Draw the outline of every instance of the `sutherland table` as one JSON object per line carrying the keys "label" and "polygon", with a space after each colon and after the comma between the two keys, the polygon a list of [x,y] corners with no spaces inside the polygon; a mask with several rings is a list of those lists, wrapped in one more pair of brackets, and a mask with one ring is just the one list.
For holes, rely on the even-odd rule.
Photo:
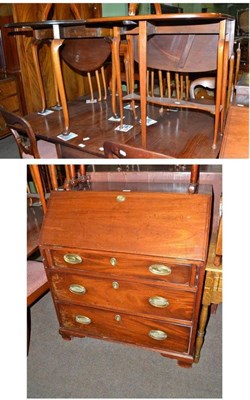
{"label": "sutherland table", "polygon": [[[207,111],[215,115],[213,142],[213,147],[216,148],[218,130],[220,121],[222,129],[225,107],[228,58],[232,56],[234,29],[234,21],[232,17],[220,14],[211,13],[198,13],[196,14],[167,14],[101,18],[88,20],[27,22],[11,24],[7,26],[17,29],[28,28],[32,29],[35,40],[51,40],[51,51],[57,85],[63,110],[64,122],[63,133],[68,133],[70,129],[70,123],[60,64],[60,48],[66,38],[73,38],[79,41],[79,49],[83,38],[99,38],[108,37],[112,40],[113,78],[117,77],[117,86],[119,98],[121,122],[123,115],[119,52],[120,52],[120,37],[133,36],[135,40],[134,52],[130,49],[130,70],[133,71],[133,59],[139,61],[140,84],[140,97],[131,92],[128,98],[132,100],[132,104],[136,99],[141,101],[141,141],[142,147],[146,147],[146,107],[147,101],[159,103],[159,99],[146,97],[146,70],[148,66],[165,70],[184,72],[196,72],[217,70],[217,79],[216,102],[215,106],[210,106],[181,101],[177,104],[168,99],[161,100],[160,104],[169,106],[194,108]],[[38,64],[37,46],[35,41],[33,51],[39,83],[41,81],[41,75]],[[76,61],[80,54],[74,45],[74,52],[73,57]],[[113,95],[112,109],[115,113],[115,99]],[[132,80],[132,90],[133,88],[133,75],[131,72]],[[113,79],[113,89],[115,84]]]}
{"label": "sutherland table", "polygon": [[40,246],[60,327],[59,331],[64,339],[89,336],[94,338],[120,342],[154,350],[167,357],[177,359],[179,365],[186,367],[193,366],[198,317],[200,309],[208,244],[212,196],[211,187],[200,185],[196,194],[187,194],[188,184],[108,183],[92,183],[88,189],[81,191],[73,191],[53,192],[49,200],[48,207],[41,231]]}

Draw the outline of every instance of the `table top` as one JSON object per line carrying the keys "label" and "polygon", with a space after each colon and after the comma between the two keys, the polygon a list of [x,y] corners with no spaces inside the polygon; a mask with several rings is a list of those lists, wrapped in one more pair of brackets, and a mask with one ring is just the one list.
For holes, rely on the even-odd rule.
{"label": "table top", "polygon": [[106,17],[88,19],[84,20],[57,20],[35,21],[28,21],[12,23],[6,24],[5,27],[12,28],[25,28],[29,27],[33,29],[41,29],[50,28],[56,25],[64,27],[72,26],[104,24],[104,25],[111,24],[114,26],[120,23],[123,25],[132,25],[144,20],[151,21],[172,21],[175,23],[179,21],[185,21],[185,23],[191,22],[218,21],[226,19],[228,20],[232,20],[235,18],[227,14],[216,13],[179,13],[175,14],[169,13],[171,14],[161,14],[157,15],[153,14],[142,15],[128,16]]}
{"label": "table top", "polygon": [[231,105],[229,109],[221,150],[220,154],[220,158],[249,158],[249,108],[244,106],[243,107],[236,105]]}
{"label": "table top", "polygon": [[[90,104],[86,103],[86,98],[80,98],[68,103],[70,122],[70,130],[78,135],[67,141],[63,141],[58,135],[62,132],[64,127],[62,111],[56,111],[45,116],[34,113],[25,116],[31,125],[38,139],[47,140],[61,145],[66,152],[78,151],[77,157],[86,158],[86,153],[97,157],[104,158],[103,145],[105,141],[112,141],[120,143],[126,143],[136,147],[141,147],[141,127],[139,119],[135,120],[130,109],[124,109],[124,124],[133,126],[126,132],[117,131],[116,128],[120,125],[120,121],[110,121],[109,119],[112,115],[110,95],[107,100]],[[147,145],[148,150],[155,151],[175,157],[188,158],[215,158],[218,154],[220,146],[218,141],[218,150],[212,150],[213,124],[213,116],[202,111],[182,109],[171,111],[165,106],[163,114],[159,114],[159,107],[152,105],[148,105],[148,116],[156,122],[148,126]]]}

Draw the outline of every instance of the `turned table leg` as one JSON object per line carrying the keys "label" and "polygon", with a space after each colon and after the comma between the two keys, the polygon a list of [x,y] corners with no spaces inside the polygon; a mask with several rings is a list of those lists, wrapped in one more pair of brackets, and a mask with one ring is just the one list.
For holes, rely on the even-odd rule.
{"label": "turned table leg", "polygon": [[139,65],[140,87],[140,93],[141,115],[141,127],[142,147],[146,149],[146,124],[147,110],[146,87],[146,83],[147,49],[147,21],[140,21],[139,26],[139,38],[138,42],[139,50],[138,48],[139,54]]}
{"label": "turned table leg", "polygon": [[208,313],[208,305],[202,305],[202,307],[199,321],[199,325],[196,342],[195,354],[194,358],[194,362],[197,363],[199,362],[201,348],[204,340],[205,331],[206,323],[207,325]]}
{"label": "turned table leg", "polygon": [[46,110],[46,101],[44,87],[42,79],[41,69],[40,67],[38,53],[38,46],[40,45],[41,41],[36,39],[32,42],[31,46],[33,58],[38,85],[42,104],[42,108],[40,112],[40,113],[44,113]]}
{"label": "turned table leg", "polygon": [[223,22],[220,22],[220,31],[218,44],[217,59],[217,69],[216,90],[216,97],[215,112],[214,133],[213,144],[212,149],[216,149],[217,145],[217,141],[219,126],[221,111],[220,113],[221,104],[222,90],[223,68],[224,49],[225,39],[225,21],[221,21]]}
{"label": "turned table leg", "polygon": [[64,134],[68,134],[69,132],[69,117],[67,104],[64,86],[61,68],[59,50],[64,41],[63,39],[53,39],[51,45],[51,52],[54,70],[55,75],[60,97],[63,112],[65,128]]}

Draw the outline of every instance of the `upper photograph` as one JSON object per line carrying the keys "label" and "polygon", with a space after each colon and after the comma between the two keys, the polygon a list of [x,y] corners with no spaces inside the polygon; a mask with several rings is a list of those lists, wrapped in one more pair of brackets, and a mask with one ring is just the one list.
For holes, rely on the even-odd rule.
{"label": "upper photograph", "polygon": [[236,159],[249,158],[249,3],[155,3],[0,3],[0,159],[31,158],[54,159],[58,158],[83,159],[103,158],[132,159],[157,158],[188,159]]}

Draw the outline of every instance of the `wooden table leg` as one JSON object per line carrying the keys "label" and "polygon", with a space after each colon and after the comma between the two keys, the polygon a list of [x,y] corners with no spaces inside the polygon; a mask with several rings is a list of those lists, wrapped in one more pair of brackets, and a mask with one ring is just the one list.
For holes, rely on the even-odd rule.
{"label": "wooden table leg", "polygon": [[40,40],[36,40],[36,39],[32,41],[31,46],[33,58],[38,85],[42,104],[42,108],[40,112],[41,113],[45,113],[46,109],[46,101],[44,88],[39,60],[38,53],[38,48],[42,41]]}
{"label": "wooden table leg", "polygon": [[[128,66],[129,84],[129,93],[134,93],[135,82],[134,67],[134,47],[132,35],[127,35],[126,38],[127,38],[128,48],[129,68]],[[131,105],[133,112],[134,118],[137,119],[137,116],[135,106],[135,101],[133,100],[131,101]]]}
{"label": "wooden table leg", "polygon": [[[223,67],[223,71],[222,88],[222,95],[221,102],[222,106],[221,115],[221,134],[223,134],[224,128],[224,122],[226,107],[226,92],[227,88],[228,68],[228,63],[229,47],[229,43],[226,39],[224,47]],[[228,90],[230,90],[229,87]]]}
{"label": "wooden table leg", "polygon": [[121,128],[123,124],[123,114],[124,116],[123,109],[123,101],[122,96],[123,98],[122,91],[121,77],[120,60],[120,30],[118,27],[114,27],[113,32],[114,36],[113,41],[113,52],[112,57],[114,57],[115,70],[116,74],[116,83],[118,95],[119,103],[119,107],[121,122]]}
{"label": "wooden table leg", "polygon": [[142,147],[146,149],[146,125],[147,109],[146,90],[147,58],[147,21],[140,21],[139,26],[139,38],[138,42],[139,50],[138,48],[139,56],[139,65],[140,87],[140,96],[141,116],[141,125]]}
{"label": "wooden table leg", "polygon": [[69,129],[69,117],[67,104],[64,86],[61,68],[59,50],[64,41],[63,39],[53,39],[51,43],[51,52],[54,70],[55,75],[60,97],[63,112],[65,129],[64,130],[63,134],[68,134],[70,130]]}
{"label": "wooden table leg", "polygon": [[202,307],[199,321],[199,325],[196,342],[195,353],[194,358],[194,362],[197,363],[199,362],[201,348],[204,340],[205,331],[206,323],[207,325],[208,313],[208,305],[203,304]]}
{"label": "wooden table leg", "polygon": [[218,44],[217,61],[217,69],[216,90],[216,95],[215,114],[214,133],[213,144],[212,149],[216,149],[217,145],[217,141],[219,125],[220,117],[221,98],[222,90],[222,83],[223,73],[222,75],[223,67],[224,46],[225,40],[225,21],[221,21],[223,22],[220,22],[220,31]]}

